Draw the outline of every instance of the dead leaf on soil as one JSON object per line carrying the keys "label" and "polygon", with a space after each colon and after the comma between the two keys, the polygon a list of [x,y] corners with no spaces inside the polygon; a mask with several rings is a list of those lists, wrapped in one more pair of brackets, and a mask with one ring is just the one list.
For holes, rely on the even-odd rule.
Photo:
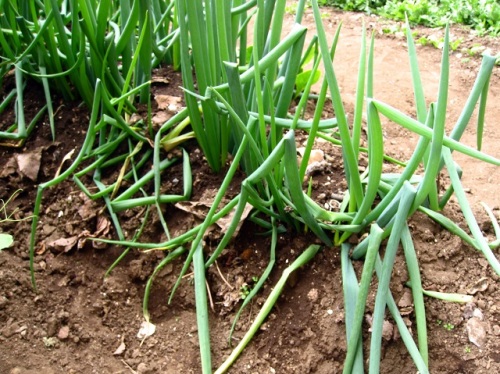
{"label": "dead leaf on soil", "polygon": [[[308,160],[308,165],[310,165],[316,162],[320,162],[324,161],[324,152],[321,150],[316,149],[312,149]],[[303,157],[305,152],[305,148],[303,147],[299,147],[301,148],[297,148],[297,153],[298,153],[300,157],[298,157],[298,163],[299,167],[302,161],[302,157]]]}
{"label": "dead leaf on soil", "polygon": [[80,199],[83,200],[83,203],[78,210],[78,213],[82,220],[87,221],[95,217],[97,213],[97,208],[96,210],[95,202],[89,198],[83,193],[82,192],[79,196]]}
{"label": "dead leaf on soil", "polygon": [[36,250],[36,254],[39,255],[40,255],[46,252],[47,247],[45,243],[42,243],[38,246],[40,247]]}
{"label": "dead leaf on soil", "polygon": [[55,177],[53,178],[57,178],[59,175],[65,162],[69,160],[70,160],[74,153],[76,149],[73,149],[64,156],[58,169],[56,172]]}
{"label": "dead leaf on soil", "polygon": [[[98,219],[96,230],[93,234],[87,230],[83,230],[78,236],[78,244],[77,248],[79,249],[83,248],[88,238],[104,237],[110,232],[111,223],[108,219],[101,215],[97,217]],[[102,249],[106,247],[106,243],[99,242],[95,241],[92,241],[93,248],[98,249]]]}
{"label": "dead leaf on soil", "polygon": [[179,109],[181,101],[181,97],[168,95],[158,94],[154,96],[154,98],[158,105],[158,109],[163,110],[167,110],[171,112],[176,113]]}
{"label": "dead leaf on soil", "polygon": [[78,236],[71,236],[73,237],[65,238],[61,238],[51,242],[47,244],[48,247],[53,248],[58,252],[64,252],[64,253],[68,252],[76,245],[78,240]]}
{"label": "dead leaf on soil", "polygon": [[161,83],[168,84],[170,83],[169,79],[161,75],[153,74],[152,78],[151,79],[152,83]]}
{"label": "dead leaf on soil", "polygon": [[[191,214],[197,218],[201,220],[205,219],[211,206],[212,205],[202,201],[196,202],[192,202],[188,201],[186,202],[181,202],[174,204],[177,208]],[[215,223],[220,229],[223,234],[226,233],[234,217],[235,211],[234,208],[228,215],[220,219]],[[253,208],[253,206],[247,203],[244,209],[238,225],[234,234],[236,237],[243,223]]]}
{"label": "dead leaf on soil", "polygon": [[469,341],[479,347],[483,346],[486,342],[487,337],[486,334],[486,330],[484,324],[480,319],[476,317],[472,317],[467,323],[466,327],[469,339]]}
{"label": "dead leaf on soil", "polygon": [[15,173],[18,167],[17,164],[15,157],[11,157],[4,165],[1,172],[0,173],[0,178],[4,178]]}
{"label": "dead leaf on soil", "polygon": [[480,279],[468,290],[468,292],[470,295],[474,295],[479,292],[484,292],[488,287],[488,278],[484,277]]}
{"label": "dead leaf on soil", "polygon": [[123,337],[120,344],[116,350],[114,351],[113,355],[121,355],[125,352],[126,348]]}
{"label": "dead leaf on soil", "polygon": [[170,118],[174,115],[170,113],[165,111],[159,111],[152,117],[152,121],[153,125],[157,127],[162,125],[170,119]]}
{"label": "dead leaf on soil", "polygon": [[15,155],[16,160],[18,165],[19,172],[23,175],[35,182],[36,182],[39,172],[42,153],[41,148],[36,151],[28,153],[24,153]]}
{"label": "dead leaf on soil", "polygon": [[98,218],[97,229],[95,233],[93,234],[96,236],[101,236],[109,234],[111,222],[105,217],[103,216],[99,216]]}
{"label": "dead leaf on soil", "polygon": [[[236,210],[232,210],[231,213],[217,221],[216,223],[220,228],[222,232],[222,233],[226,233],[234,217],[235,211]],[[243,223],[253,208],[253,206],[248,203],[247,202],[244,209],[235,232],[234,235],[237,235]]]}

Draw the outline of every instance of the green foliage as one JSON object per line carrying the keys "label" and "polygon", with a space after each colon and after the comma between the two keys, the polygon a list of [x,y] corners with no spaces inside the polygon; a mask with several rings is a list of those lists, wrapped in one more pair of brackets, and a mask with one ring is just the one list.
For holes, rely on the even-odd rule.
{"label": "green foliage", "polygon": [[[173,10],[173,1],[143,0],[98,1],[94,0],[47,0],[39,1],[1,0],[0,35],[0,83],[8,72],[13,70],[16,74],[17,118],[15,126],[4,132],[0,132],[0,138],[26,138],[28,134],[24,120],[23,92],[27,78],[35,79],[43,85],[52,132],[55,137],[51,99],[51,90],[55,90],[67,100],[81,99],[90,107],[93,101],[98,80],[102,82],[102,87],[110,97],[120,97],[130,90],[141,87],[136,93],[144,104],[149,100],[148,83],[151,77],[151,69],[161,63],[174,63],[176,58],[173,46],[177,38]],[[128,113],[134,111],[134,95],[122,104]],[[109,112],[105,114],[115,117],[122,115],[120,107],[117,113]]]}
{"label": "green foliage", "polygon": [[400,1],[392,0],[380,0],[376,1],[362,0],[347,1],[331,0],[319,1],[323,5],[330,5],[344,10],[359,11],[378,14],[388,18],[404,21],[407,14],[410,23],[423,25],[431,27],[443,27],[449,23],[457,23],[470,26],[481,34],[489,34],[496,35],[500,34],[500,4],[495,0],[404,0]]}

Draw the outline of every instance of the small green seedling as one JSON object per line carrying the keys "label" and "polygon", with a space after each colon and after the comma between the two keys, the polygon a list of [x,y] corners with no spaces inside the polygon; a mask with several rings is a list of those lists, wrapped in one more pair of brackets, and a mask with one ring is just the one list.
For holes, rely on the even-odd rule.
{"label": "small green seedling", "polygon": [[[16,209],[9,214],[8,214],[6,208],[10,201],[12,201],[15,197],[21,190],[16,190],[5,203],[1,198],[0,201],[1,205],[0,208],[0,212],[2,212],[3,218],[0,218],[0,223],[7,222],[16,222],[28,219],[32,217],[27,217],[23,219],[13,219],[11,218],[15,213],[18,210]],[[0,233],[0,251],[9,247],[13,244],[14,240],[13,236],[7,233]]]}
{"label": "small green seedling", "polygon": [[[248,284],[249,283],[243,283],[243,284],[240,288],[240,296],[241,300],[245,300],[253,289],[253,286]],[[258,282],[259,278],[258,276],[253,276],[252,279],[253,284],[255,284]]]}
{"label": "small green seedling", "polygon": [[454,329],[456,327],[452,324],[450,323],[446,323],[442,326],[447,330],[450,331]]}
{"label": "small green seedling", "polygon": [[240,296],[241,300],[245,300],[246,298],[249,294],[251,290],[251,287],[246,283],[244,283],[240,288]]}

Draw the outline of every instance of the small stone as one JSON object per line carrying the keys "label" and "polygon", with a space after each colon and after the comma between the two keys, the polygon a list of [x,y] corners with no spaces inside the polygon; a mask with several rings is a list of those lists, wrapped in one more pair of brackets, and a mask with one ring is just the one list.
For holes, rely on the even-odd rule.
{"label": "small stone", "polygon": [[464,319],[468,319],[472,317],[473,315],[473,313],[476,308],[476,304],[474,303],[469,303],[465,305],[463,313],[463,317]]}
{"label": "small stone", "polygon": [[394,332],[394,327],[389,321],[385,320],[384,320],[383,324],[382,335],[383,339],[387,341],[389,341],[393,338]]}
{"label": "small stone", "polygon": [[307,297],[311,302],[316,302],[318,299],[319,294],[317,289],[313,288],[308,292]]}
{"label": "small stone", "polygon": [[466,327],[469,339],[469,341],[476,345],[476,346],[480,347],[484,345],[486,341],[486,331],[483,323],[479,318],[473,317],[468,320]]}
{"label": "small stone", "polygon": [[473,317],[475,317],[482,321],[484,320],[484,317],[482,311],[480,309],[476,308],[477,309],[474,309],[473,313]]}
{"label": "small stone", "polygon": [[4,296],[2,296],[4,295],[0,296],[0,310],[4,309],[5,307],[8,303],[8,299]]}
{"label": "small stone", "polygon": [[142,374],[143,373],[147,372],[148,370],[147,364],[143,363],[140,363],[137,367],[137,372]]}
{"label": "small stone", "polygon": [[66,340],[69,336],[69,330],[70,332],[69,326],[66,325],[61,327],[57,335],[57,338],[60,340]]}
{"label": "small stone", "polygon": [[500,334],[500,325],[494,325],[493,328],[493,333],[495,336],[499,336]]}

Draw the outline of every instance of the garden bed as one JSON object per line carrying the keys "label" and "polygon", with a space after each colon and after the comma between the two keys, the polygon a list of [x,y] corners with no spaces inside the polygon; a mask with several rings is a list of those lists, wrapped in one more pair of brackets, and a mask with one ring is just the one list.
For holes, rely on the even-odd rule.
{"label": "garden bed", "polygon": [[[29,221],[1,225],[16,238],[14,245],[0,254],[0,373],[199,373],[200,369],[194,294],[191,274],[184,278],[170,305],[166,303],[184,261],[180,259],[165,267],[156,277],[150,298],[149,311],[157,332],[143,340],[136,338],[142,322],[142,299],[147,279],[165,254],[160,251],[143,254],[133,250],[105,280],[105,272],[122,252],[124,248],[83,243],[81,250],[55,243],[60,238],[83,237],[84,232],[112,237],[113,232],[99,202],[91,202],[70,179],[45,192],[37,240],[35,267],[39,290],[33,293],[28,267]],[[491,373],[500,371],[500,297],[499,278],[481,255],[422,214],[417,214],[409,221],[420,263],[424,289],[469,294],[474,297],[473,304],[460,304],[425,298],[431,373]],[[346,352],[344,302],[342,296],[340,253],[337,248],[323,248],[319,254],[289,281],[282,296],[257,335],[230,371],[236,373],[334,373],[341,371]],[[375,56],[375,83],[375,96],[406,113],[414,113],[413,96],[405,40],[397,31],[398,24],[355,13],[323,11],[327,32],[332,33],[341,20],[343,24],[335,65],[347,112],[353,113],[356,76],[352,67],[357,65],[362,22],[376,33]],[[32,215],[36,184],[52,178],[67,153],[82,143],[90,115],[76,103],[61,103],[56,117],[57,141],[52,144],[47,126],[41,126],[21,149],[0,146],[0,156],[4,164],[0,176],[0,198],[6,200],[18,188],[24,190],[6,209],[19,208],[17,219]],[[259,227],[247,222],[219,259],[207,272],[209,292],[213,299],[210,321],[214,367],[218,366],[231,351],[227,343],[231,323],[243,297],[267,264],[270,238]],[[466,52],[478,44],[499,52],[499,40],[475,37],[468,31],[454,26],[451,34],[462,39],[461,46],[451,54],[449,123],[455,123],[480,66],[480,59]],[[500,198],[497,185],[500,169],[460,155],[457,159],[464,172],[463,183],[482,230],[492,240],[494,231],[479,203],[484,200],[499,216]],[[243,313],[234,335],[234,344],[241,338],[284,269],[309,245],[318,241],[312,235],[289,232],[279,235],[276,266],[263,290]],[[342,177],[340,149],[319,141],[315,147],[324,151],[326,164],[313,175],[313,197],[323,204],[331,204],[332,195],[341,194],[345,187]],[[389,317],[385,326],[381,366],[381,373],[416,373],[416,368]],[[188,142],[193,173],[193,200],[203,210],[203,203],[212,199],[223,178],[211,172],[196,144]],[[496,66],[492,77],[483,148],[484,152],[499,157],[500,71]],[[407,274],[403,256],[397,256],[390,287],[400,308],[408,312],[403,317],[411,332],[414,323],[412,305],[408,299]],[[411,156],[416,140],[408,131],[387,123],[384,127],[386,153],[400,160]],[[441,51],[429,45],[417,48],[425,91],[437,92]],[[170,205],[164,208],[171,233],[182,232],[200,221],[197,215]],[[174,73],[162,71],[169,78],[156,84],[157,94],[179,95],[180,77]],[[159,221],[153,211],[152,223],[145,228],[143,240],[163,242]],[[40,88],[33,86],[25,100],[26,107],[33,107],[33,114],[42,106]],[[183,169],[174,167],[164,179],[165,188],[175,193]],[[128,220],[123,229],[133,231],[140,223],[142,211],[136,209],[121,213]],[[19,168],[19,155],[28,155],[30,167],[41,161],[38,174]],[[368,339],[369,319],[373,309],[375,290],[373,286],[368,298],[364,335]],[[445,210],[446,216],[463,223],[458,206],[452,202]],[[467,130],[462,140],[467,144],[475,145],[475,130]],[[215,228],[206,239],[207,244],[217,244],[219,228]],[[427,37],[444,31],[417,28],[419,35]],[[303,23],[312,27],[314,22],[308,12]],[[10,119],[5,113],[0,123],[8,123]],[[236,177],[232,191],[239,192]],[[479,336],[473,344],[471,331]],[[384,32],[389,24],[395,32]]]}

